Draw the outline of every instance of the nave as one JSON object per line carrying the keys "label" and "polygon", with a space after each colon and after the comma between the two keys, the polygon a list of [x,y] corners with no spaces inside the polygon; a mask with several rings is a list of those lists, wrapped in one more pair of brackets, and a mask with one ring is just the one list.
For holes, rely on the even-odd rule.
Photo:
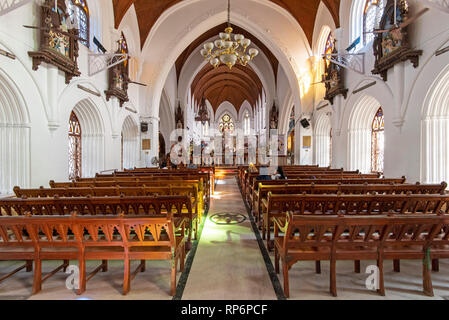
{"label": "nave", "polygon": [[[195,241],[186,258],[186,267],[183,273],[178,273],[176,294],[172,297],[169,293],[170,273],[169,261],[149,261],[144,273],[138,273],[132,284],[130,292],[124,296],[122,291],[123,271],[123,262],[110,260],[107,272],[100,272],[89,281],[87,291],[80,295],[65,286],[69,275],[60,271],[47,280],[42,291],[34,295],[30,295],[34,277],[29,273],[22,271],[0,283],[0,299],[61,300],[113,300],[117,299],[142,300],[159,300],[174,299],[197,300],[265,300],[286,299],[282,288],[283,276],[274,272],[275,259],[273,251],[267,250],[267,242],[263,240],[255,219],[239,188],[237,176],[224,176],[217,181],[203,225],[199,229],[199,241]],[[365,274],[365,268],[370,265],[375,265],[376,261],[361,261],[361,272],[355,273],[353,261],[337,261],[337,277],[338,297],[332,297],[329,293],[329,262],[322,261],[320,274],[316,274],[315,263],[311,261],[303,261],[294,265],[289,272],[290,284],[290,300],[301,300],[355,299],[359,300],[384,299],[444,299],[448,297],[449,287],[447,281],[449,273],[449,261],[440,260],[440,272],[432,272],[432,278],[434,297],[429,297],[423,294],[421,276],[422,261],[417,260],[401,260],[400,272],[394,272],[392,262],[386,262],[384,275],[387,294],[383,298],[376,291],[368,290],[364,284],[369,274]],[[5,273],[12,271],[19,266],[18,262],[0,261],[0,277]],[[47,273],[56,268],[60,262],[54,261],[44,261],[43,272]],[[99,262],[87,261],[87,270],[93,270]],[[214,216],[224,214],[224,218],[214,219]],[[131,270],[139,264],[134,261]],[[70,261],[70,264],[77,265],[78,261]],[[237,218],[232,215],[241,215],[245,218]],[[226,221],[226,216],[233,221]]]}

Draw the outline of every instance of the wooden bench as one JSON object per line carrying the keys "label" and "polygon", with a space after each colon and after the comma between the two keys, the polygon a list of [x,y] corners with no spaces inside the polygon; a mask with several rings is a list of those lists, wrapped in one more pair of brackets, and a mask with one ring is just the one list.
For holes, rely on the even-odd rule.
{"label": "wooden bench", "polygon": [[[346,172],[334,173],[330,173],[325,171],[315,172],[289,172],[284,171],[284,173],[288,179],[298,179],[296,180],[305,179],[342,179],[340,180],[349,179],[377,179],[381,177],[377,174],[370,174],[350,173]],[[259,173],[248,173],[244,181],[243,189],[245,192],[249,192],[251,187],[256,179],[259,177]]]}
{"label": "wooden bench", "polygon": [[440,184],[383,184],[370,184],[366,183],[362,184],[334,184],[330,185],[324,184],[317,184],[313,183],[308,185],[264,185],[260,183],[251,200],[253,212],[257,220],[260,220],[262,213],[262,201],[267,201],[268,193],[275,194],[335,194],[339,193],[344,194],[401,194],[405,194],[409,193],[416,194],[444,194],[448,184],[445,181]]}
{"label": "wooden bench", "polygon": [[52,180],[49,183],[51,188],[100,188],[123,187],[155,187],[160,188],[161,186],[180,187],[193,187],[196,189],[195,191],[198,195],[199,206],[203,212],[205,210],[205,206],[208,201],[201,184],[198,180],[175,180],[157,181],[151,180],[143,181],[139,180],[133,181],[111,181],[89,182],[56,182]]}
{"label": "wooden bench", "polygon": [[174,215],[175,222],[178,230],[184,233],[185,222],[187,219],[188,233],[188,242],[190,243],[193,230],[195,239],[197,237],[198,223],[197,217],[192,209],[191,199],[187,196],[127,197],[122,196],[104,197],[55,197],[51,198],[14,198],[2,199],[0,202],[0,214],[3,216],[24,216],[28,215],[37,216],[60,216],[76,214],[96,216],[107,215],[111,216],[128,215],[156,216],[170,212]]}
{"label": "wooden bench", "polygon": [[405,176],[400,178],[390,178],[368,179],[360,179],[356,178],[346,179],[296,179],[278,180],[274,180],[260,181],[255,179],[253,183],[245,195],[245,198],[249,205],[251,206],[254,201],[253,199],[258,190],[259,185],[267,186],[284,185],[282,186],[295,185],[305,185],[318,184],[322,185],[345,184],[361,185],[364,184],[404,184],[406,180]]}
{"label": "wooden bench", "polygon": [[[298,261],[323,261],[328,260],[330,264],[330,291],[333,296],[337,296],[336,277],[336,261],[341,260],[376,260],[379,271],[379,294],[385,295],[383,264],[383,260],[411,259],[423,261],[423,285],[425,294],[433,297],[433,292],[430,271],[430,262],[433,252],[435,258],[440,253],[446,257],[449,253],[448,241],[449,235],[447,226],[449,222],[448,216],[436,215],[416,215],[408,216],[404,215],[352,216],[304,216],[288,213],[284,218],[275,220],[276,227],[284,232],[284,236],[275,238],[275,271],[279,273],[279,259],[282,263],[285,296],[289,298],[289,281],[288,270]],[[445,232],[440,232],[445,225]]]}
{"label": "wooden bench", "polygon": [[[34,261],[33,295],[41,290],[43,282],[60,270],[68,267],[69,260],[78,260],[79,266],[79,282],[80,286],[76,293],[81,294],[86,290],[86,283],[99,271],[107,272],[107,260],[124,260],[124,270],[123,294],[127,294],[130,289],[131,280],[135,277],[137,273],[145,271],[145,260],[171,260],[171,286],[170,293],[174,296],[176,289],[176,275],[178,261],[182,272],[184,267],[185,253],[185,237],[181,235],[176,235],[173,216],[170,212],[165,215],[154,217],[131,216],[123,217],[79,217],[75,216],[67,217],[50,217],[46,216],[38,217],[0,217],[0,260],[25,260],[30,268],[30,261]],[[62,260],[63,264],[42,278],[42,262],[46,260]],[[87,276],[86,270],[86,260],[101,260],[102,264]],[[139,267],[132,274],[130,268],[131,260],[141,260]]]}
{"label": "wooden bench", "polygon": [[205,185],[204,184],[205,190],[209,188],[209,194],[213,194],[215,185],[215,172],[210,170],[188,169],[187,171],[183,170],[170,170],[156,169],[149,171],[127,171],[121,172],[117,171],[110,174],[98,174],[93,178],[77,178],[76,181],[96,181],[114,179],[137,179],[135,178],[143,179],[148,178],[161,179],[166,178],[197,179],[201,179],[204,181]]}
{"label": "wooden bench", "polygon": [[[198,190],[193,186],[187,186],[145,187],[122,187],[118,186],[114,187],[96,187],[74,188],[54,188],[22,189],[16,186],[13,190],[18,198],[26,197],[29,198],[52,197],[56,196],[63,197],[85,197],[89,196],[104,197],[119,196],[132,197],[153,196],[151,197],[175,195],[180,196],[188,196],[191,200],[191,205],[194,217],[196,216],[198,221],[195,222],[195,228],[199,222],[201,223],[204,210],[202,203],[198,195]],[[184,211],[188,209],[185,207]]]}
{"label": "wooden bench", "polygon": [[424,214],[436,214],[447,213],[449,210],[449,195],[423,194],[391,195],[331,195],[327,194],[321,195],[312,194],[294,195],[277,195],[269,194],[267,203],[262,202],[263,214],[263,239],[267,241],[267,248],[271,249],[270,229],[275,218],[284,218],[286,212],[291,212],[296,215],[312,216],[319,215],[323,216],[330,215],[356,215],[373,216],[386,213],[396,213],[405,215]]}

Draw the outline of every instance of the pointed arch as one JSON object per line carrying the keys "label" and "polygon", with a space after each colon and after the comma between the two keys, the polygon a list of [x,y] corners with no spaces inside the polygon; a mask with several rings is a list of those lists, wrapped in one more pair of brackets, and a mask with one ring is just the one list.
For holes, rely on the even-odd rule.
{"label": "pointed arch", "polygon": [[139,143],[139,132],[138,125],[131,116],[127,116],[124,121],[122,128],[122,162],[122,169],[126,168],[127,169],[133,168],[137,166],[138,159]]}
{"label": "pointed arch", "polygon": [[81,172],[83,177],[93,177],[98,172],[104,170],[105,158],[105,135],[104,124],[98,109],[92,101],[87,98],[78,102],[73,109],[74,114],[76,115],[80,123],[82,130],[81,138],[82,140],[82,156],[81,160],[82,164]]}
{"label": "pointed arch", "polygon": [[331,152],[330,143],[331,145],[331,122],[329,117],[327,113],[323,112],[319,112],[314,128],[315,130],[314,134],[315,138],[315,156],[316,162],[319,166],[324,167],[330,166]]}
{"label": "pointed arch", "polygon": [[25,187],[30,186],[30,136],[31,130],[28,109],[20,91],[6,73],[0,68],[0,195],[5,194],[11,194],[13,187],[17,185]]}
{"label": "pointed arch", "polygon": [[367,173],[371,172],[371,168],[372,126],[375,115],[381,105],[378,100],[371,96],[366,95],[359,98],[359,99],[354,106],[350,115],[348,131],[348,158],[349,170],[359,170],[363,173]]}
{"label": "pointed arch", "polygon": [[449,65],[447,65],[434,81],[429,90],[426,96],[424,103],[421,124],[422,139],[421,158],[421,181],[428,183],[438,183],[449,180],[449,83]]}

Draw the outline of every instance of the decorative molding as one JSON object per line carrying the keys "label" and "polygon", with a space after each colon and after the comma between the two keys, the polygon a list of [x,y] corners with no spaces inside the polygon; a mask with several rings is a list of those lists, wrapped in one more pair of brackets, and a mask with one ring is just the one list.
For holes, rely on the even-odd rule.
{"label": "decorative molding", "polygon": [[402,127],[405,122],[406,121],[402,118],[400,117],[396,117],[398,118],[393,119],[392,123],[397,127],[399,128]]}
{"label": "decorative molding", "polygon": [[50,131],[55,131],[60,127],[60,123],[55,121],[50,121],[49,120],[48,125]]}

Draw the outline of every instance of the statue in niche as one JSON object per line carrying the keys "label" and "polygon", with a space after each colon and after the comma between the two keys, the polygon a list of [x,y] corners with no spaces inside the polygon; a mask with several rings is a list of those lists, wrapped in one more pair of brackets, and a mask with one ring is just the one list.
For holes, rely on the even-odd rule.
{"label": "statue in niche", "polygon": [[[399,62],[409,60],[415,68],[419,66],[419,57],[424,52],[421,50],[413,50],[410,48],[407,29],[409,27],[397,28],[394,23],[395,21],[394,11],[395,13],[395,0],[388,0],[379,27],[380,30],[390,30],[388,31],[375,34],[375,38],[373,42],[373,51],[375,58],[375,66],[371,73],[378,74],[382,77],[384,81],[387,81],[387,71]],[[408,2],[405,0],[400,0],[397,2],[396,15],[396,24],[400,25],[408,19],[409,9]]]}
{"label": "statue in niche", "polygon": [[32,51],[28,52],[29,56],[33,59],[33,70],[38,70],[40,64],[43,62],[54,65],[60,70],[64,72],[66,77],[66,84],[68,84],[73,77],[81,74],[78,69],[77,61],[79,48],[78,44],[78,40],[84,40],[79,37],[79,30],[75,28],[69,29],[68,21],[70,17],[64,0],[57,0],[56,5],[54,0],[46,0],[41,7],[40,27],[31,27],[40,31],[40,43],[38,51]]}
{"label": "statue in niche", "polygon": [[[128,94],[127,92],[129,83],[131,82],[129,76],[129,59],[127,59],[109,69],[109,90],[105,91],[107,102],[113,96],[117,98],[120,102],[120,107],[122,107],[124,103],[129,101]],[[124,55],[128,54],[127,45],[123,33],[118,43],[118,50],[114,53]],[[123,57],[120,56],[116,56],[111,59],[111,64],[113,64],[117,61]]]}
{"label": "statue in niche", "polygon": [[278,122],[279,112],[276,107],[276,104],[274,103],[272,108],[270,112],[270,129],[277,129],[278,127]]}
{"label": "statue in niche", "polygon": [[176,129],[183,129],[184,127],[184,114],[182,110],[180,105],[180,101],[178,101],[178,106],[175,112],[175,115]]}
{"label": "statue in niche", "polygon": [[[322,77],[322,82],[325,84],[326,92],[324,99],[328,100],[332,104],[335,97],[341,94],[346,100],[348,90],[344,86],[344,77],[343,68],[336,64],[330,61],[324,56],[324,73]],[[332,49],[333,59],[339,60],[337,47],[335,38],[333,41]]]}

